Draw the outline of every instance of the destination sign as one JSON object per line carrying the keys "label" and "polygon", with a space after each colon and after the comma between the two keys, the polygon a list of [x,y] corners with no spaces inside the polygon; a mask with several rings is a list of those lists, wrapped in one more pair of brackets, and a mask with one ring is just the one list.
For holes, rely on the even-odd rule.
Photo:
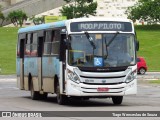
{"label": "destination sign", "polygon": [[71,32],[75,32],[90,31],[118,31],[131,32],[132,30],[132,28],[131,23],[127,22],[118,22],[102,21],[93,21],[89,22],[79,22],[71,23]]}

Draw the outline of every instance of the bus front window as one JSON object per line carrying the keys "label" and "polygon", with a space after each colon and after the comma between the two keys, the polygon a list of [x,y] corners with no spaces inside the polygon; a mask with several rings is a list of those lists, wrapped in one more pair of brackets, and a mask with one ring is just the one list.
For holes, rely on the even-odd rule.
{"label": "bus front window", "polygon": [[91,44],[85,34],[83,34],[71,35],[71,40],[70,38],[71,44],[69,48],[69,60],[68,58],[69,65],[73,66],[88,67],[117,67],[134,65],[135,63],[135,52],[134,39],[134,35],[132,34],[117,34],[115,38],[113,39],[111,39],[115,36],[116,32],[115,34],[89,34],[93,41],[92,41],[95,46],[95,49]]}

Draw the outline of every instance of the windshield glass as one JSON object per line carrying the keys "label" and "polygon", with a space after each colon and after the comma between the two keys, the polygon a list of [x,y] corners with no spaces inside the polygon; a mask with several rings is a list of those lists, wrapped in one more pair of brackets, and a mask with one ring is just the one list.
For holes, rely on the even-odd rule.
{"label": "windshield glass", "polygon": [[[108,34],[89,34],[90,39],[92,39],[92,44],[85,34],[83,34],[71,35],[70,39],[70,43],[68,56],[68,61],[69,65],[73,66],[88,67],[117,67],[134,65],[135,63],[135,52],[134,39],[134,35],[132,34],[119,34],[115,33],[110,34],[106,33]],[[93,45],[94,43],[95,47],[94,49]]]}

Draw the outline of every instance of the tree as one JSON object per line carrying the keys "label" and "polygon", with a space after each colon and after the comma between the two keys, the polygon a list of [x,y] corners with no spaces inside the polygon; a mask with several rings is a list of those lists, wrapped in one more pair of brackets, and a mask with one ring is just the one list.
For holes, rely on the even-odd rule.
{"label": "tree", "polygon": [[69,19],[82,17],[86,16],[84,17],[89,17],[89,15],[93,15],[94,16],[96,15],[97,3],[98,2],[93,2],[93,0],[74,0],[74,3],[73,0],[63,0],[67,3],[71,3],[69,5],[65,6],[64,5],[60,11],[62,15],[63,16],[67,16],[67,19]]}
{"label": "tree", "polygon": [[11,20],[11,21],[14,25],[15,26],[21,25],[19,26],[22,27],[23,23],[27,18],[27,17],[26,13],[20,10],[16,10],[18,11],[13,11],[8,14],[7,19],[10,20]]}
{"label": "tree", "polygon": [[43,24],[44,22],[44,16],[40,17],[36,17],[34,16],[29,19],[32,20],[35,25]]}
{"label": "tree", "polygon": [[0,12],[0,21],[1,19],[0,27],[2,27],[3,23],[5,20],[5,18],[2,12]]}
{"label": "tree", "polygon": [[128,8],[126,12],[127,15],[129,19],[132,19],[133,21],[138,20],[143,20],[148,22],[149,23],[155,23],[160,22],[160,0],[139,0],[139,2],[135,5],[131,7]]}
{"label": "tree", "polygon": [[1,12],[2,8],[0,5],[0,21],[1,19],[0,28],[3,24],[3,23],[5,20],[4,14]]}

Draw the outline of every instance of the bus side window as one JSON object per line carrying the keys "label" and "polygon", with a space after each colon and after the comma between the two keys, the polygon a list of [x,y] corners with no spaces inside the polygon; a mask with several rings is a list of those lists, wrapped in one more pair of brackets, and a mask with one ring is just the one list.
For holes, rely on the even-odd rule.
{"label": "bus side window", "polygon": [[51,43],[52,35],[52,31],[50,30],[51,31],[47,31],[45,32],[45,36],[44,49],[43,54],[46,55],[50,55],[51,53]]}
{"label": "bus side window", "polygon": [[18,37],[17,50],[17,57],[23,58],[24,57],[25,43],[26,38],[26,34],[19,34]]}
{"label": "bus side window", "polygon": [[60,37],[61,33],[60,35],[60,30],[56,30],[51,33],[53,34],[52,37],[53,35],[52,39],[53,37],[52,42],[52,49],[51,54],[54,55],[59,55],[60,42],[61,36]]}
{"label": "bus side window", "polygon": [[21,39],[20,42],[20,58],[24,58],[24,49],[25,39]]}
{"label": "bus side window", "polygon": [[26,37],[26,41],[25,54],[26,56],[30,56],[31,50],[31,46],[32,34],[27,34]]}
{"label": "bus side window", "polygon": [[17,50],[17,57],[20,57],[20,34],[18,37]]}
{"label": "bus side window", "polygon": [[33,33],[32,42],[31,47],[32,45],[31,49],[32,47],[31,52],[31,56],[37,56],[37,33]]}

